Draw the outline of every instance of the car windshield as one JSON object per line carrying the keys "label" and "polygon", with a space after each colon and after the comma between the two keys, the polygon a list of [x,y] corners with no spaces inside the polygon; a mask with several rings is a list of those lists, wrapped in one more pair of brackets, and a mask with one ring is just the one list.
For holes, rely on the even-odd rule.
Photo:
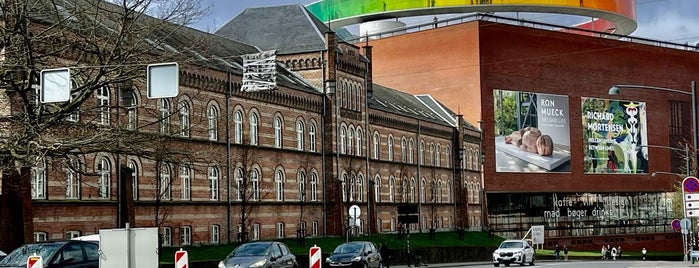
{"label": "car windshield", "polygon": [[346,253],[358,253],[362,251],[362,246],[361,244],[353,243],[346,243],[348,244],[343,244],[339,246],[335,249],[333,253],[341,253],[339,254]]}
{"label": "car windshield", "polygon": [[236,257],[251,256],[260,256],[269,255],[269,249],[271,244],[267,243],[252,243],[248,244],[244,244],[235,249],[230,255]]}
{"label": "car windshield", "polygon": [[514,241],[512,242],[503,242],[500,246],[500,248],[523,248],[523,243],[519,241]]}
{"label": "car windshield", "polygon": [[35,254],[40,255],[45,263],[47,262],[49,257],[60,248],[64,244],[58,243],[40,243],[38,244],[32,244],[24,245],[16,249],[9,254],[5,258],[0,261],[0,267],[9,266],[26,266],[28,257]]}

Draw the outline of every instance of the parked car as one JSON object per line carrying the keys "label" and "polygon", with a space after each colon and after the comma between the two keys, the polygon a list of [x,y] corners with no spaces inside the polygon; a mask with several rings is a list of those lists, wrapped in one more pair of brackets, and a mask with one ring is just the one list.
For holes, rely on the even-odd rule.
{"label": "parked car", "polygon": [[528,262],[530,265],[534,265],[535,259],[535,252],[533,248],[527,241],[523,240],[504,240],[500,245],[492,254],[494,267],[497,267],[501,264],[508,266],[513,263],[518,263],[523,266]]}
{"label": "parked car", "polygon": [[342,267],[365,268],[379,268],[383,267],[382,257],[376,246],[372,242],[364,241],[354,241],[350,242],[344,243],[336,247],[332,253],[326,260],[327,267]]}
{"label": "parked car", "polygon": [[36,254],[41,256],[45,268],[68,267],[77,267],[98,268],[99,264],[99,252],[97,243],[87,241],[68,240],[64,241],[50,241],[31,243],[23,245],[9,253],[4,259],[0,260],[0,267],[18,267],[26,268],[28,257]]}
{"label": "parked car", "polygon": [[237,247],[223,260],[219,262],[218,267],[221,268],[229,268],[233,267],[240,268],[299,268],[295,257],[290,251],[287,245],[283,243],[274,241],[261,241],[259,242],[251,242],[245,243]]}

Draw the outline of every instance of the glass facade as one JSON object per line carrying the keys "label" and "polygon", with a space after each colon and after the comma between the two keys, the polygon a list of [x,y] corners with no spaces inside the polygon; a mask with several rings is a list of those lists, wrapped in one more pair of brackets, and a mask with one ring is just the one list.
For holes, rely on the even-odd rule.
{"label": "glass facade", "polygon": [[498,235],[504,237],[523,237],[532,225],[544,225],[546,237],[591,236],[673,232],[671,225],[673,219],[682,218],[682,198],[679,193],[671,192],[637,192],[633,193],[487,193],[489,227]]}

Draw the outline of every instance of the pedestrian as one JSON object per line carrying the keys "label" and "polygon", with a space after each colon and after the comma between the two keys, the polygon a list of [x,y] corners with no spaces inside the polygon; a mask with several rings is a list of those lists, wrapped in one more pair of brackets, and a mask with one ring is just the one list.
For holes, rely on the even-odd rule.
{"label": "pedestrian", "polygon": [[383,263],[385,268],[389,268],[390,266],[390,262],[391,258],[389,249],[385,242],[381,244],[379,251],[380,249],[380,254],[382,258]]}
{"label": "pedestrian", "polygon": [[607,247],[605,252],[605,256],[606,260],[611,260],[612,258],[612,256],[611,245],[607,244]]}
{"label": "pedestrian", "polygon": [[563,249],[564,259],[566,262],[568,259],[568,249],[566,245],[563,245]]}
{"label": "pedestrian", "polygon": [[646,248],[643,248],[641,252],[642,254],[642,260],[644,260],[645,262],[646,258],[647,252]]}
{"label": "pedestrian", "polygon": [[554,247],[554,252],[555,260],[559,260],[560,258],[560,249],[558,244],[556,243]]}
{"label": "pedestrian", "polygon": [[615,260],[616,260],[617,255],[617,251],[616,247],[612,247],[611,250],[612,259]]}
{"label": "pedestrian", "polygon": [[606,260],[606,248],[603,244],[601,250],[601,258],[602,260]]}

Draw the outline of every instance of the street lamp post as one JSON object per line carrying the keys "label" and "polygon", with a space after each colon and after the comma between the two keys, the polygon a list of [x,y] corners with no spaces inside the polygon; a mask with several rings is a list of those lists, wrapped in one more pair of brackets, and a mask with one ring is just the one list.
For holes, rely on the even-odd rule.
{"label": "street lamp post", "polygon": [[[611,95],[619,95],[621,88],[626,88],[645,89],[665,91],[670,92],[691,95],[692,119],[692,127],[693,149],[692,158],[696,166],[697,160],[697,145],[698,141],[697,122],[697,115],[696,108],[697,110],[696,89],[696,81],[691,81],[691,92],[668,88],[651,86],[635,85],[615,85],[610,88],[608,94]],[[696,169],[694,174],[699,174]]]}

